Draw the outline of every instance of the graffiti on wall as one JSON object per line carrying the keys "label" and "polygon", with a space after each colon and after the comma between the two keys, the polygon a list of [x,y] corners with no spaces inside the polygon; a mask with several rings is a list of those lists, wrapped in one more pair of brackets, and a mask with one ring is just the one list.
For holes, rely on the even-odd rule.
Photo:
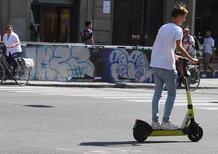
{"label": "graffiti on wall", "polygon": [[29,45],[24,47],[24,51],[27,57],[34,59],[35,66],[32,70],[30,79],[34,80],[57,81],[75,81],[79,79],[90,79],[92,80],[96,78],[95,74],[104,81],[109,82],[124,81],[131,81],[144,83],[153,81],[152,71],[149,68],[148,53],[150,53],[150,50],[137,49],[111,48],[100,48],[96,47],[88,48],[84,46],[78,46],[56,45],[33,45]]}
{"label": "graffiti on wall", "polygon": [[90,52],[88,48],[75,46],[76,47],[60,46],[53,46],[49,45],[51,46],[34,46],[26,47],[25,54],[26,52],[26,56],[34,59],[36,65],[35,66],[31,72],[31,79],[38,80],[62,81],[69,81],[75,78],[85,78],[86,76],[90,77],[94,77],[95,70],[94,66],[90,60]]}
{"label": "graffiti on wall", "polygon": [[115,49],[111,51],[109,57],[110,69],[111,75],[114,81],[119,81],[123,79],[128,79],[133,80],[137,82],[151,82],[152,80],[152,72],[149,68],[149,63],[147,59],[145,54],[142,51],[138,50],[134,50],[130,53],[128,53],[126,49]]}

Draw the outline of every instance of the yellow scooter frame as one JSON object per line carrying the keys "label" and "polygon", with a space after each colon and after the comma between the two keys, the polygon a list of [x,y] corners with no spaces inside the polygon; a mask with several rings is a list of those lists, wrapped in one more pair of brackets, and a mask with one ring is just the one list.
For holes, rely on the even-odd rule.
{"label": "yellow scooter frame", "polygon": [[[196,142],[200,140],[202,138],[203,134],[203,129],[195,122],[194,115],[193,107],[192,103],[191,94],[187,77],[189,77],[189,75],[186,68],[184,68],[184,69],[186,73],[184,79],[186,91],[187,101],[187,107],[188,109],[182,124],[179,129],[175,130],[153,130],[149,124],[141,120],[139,120],[137,119],[133,128],[133,135],[135,139],[139,142],[144,142],[147,138],[149,136],[181,136],[188,135],[188,137],[191,141]],[[184,61],[186,67],[188,66],[188,61],[185,61],[186,59]]]}

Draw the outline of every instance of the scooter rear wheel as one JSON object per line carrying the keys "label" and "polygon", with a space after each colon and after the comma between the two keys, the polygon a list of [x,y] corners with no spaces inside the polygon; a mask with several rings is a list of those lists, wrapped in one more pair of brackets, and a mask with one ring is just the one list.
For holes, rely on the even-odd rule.
{"label": "scooter rear wheel", "polygon": [[137,141],[141,143],[145,141],[152,131],[152,129],[150,125],[150,124],[147,123],[147,122],[137,119],[136,119],[133,129],[133,136],[135,139]]}
{"label": "scooter rear wheel", "polygon": [[147,136],[146,136],[143,129],[139,127],[136,127],[133,131],[133,135],[135,139],[135,140],[141,143],[142,143],[149,137]]}
{"label": "scooter rear wheel", "polygon": [[188,134],[188,138],[193,142],[197,142],[202,138],[203,134],[203,130],[200,126],[196,126],[194,127],[190,130],[189,130]]}

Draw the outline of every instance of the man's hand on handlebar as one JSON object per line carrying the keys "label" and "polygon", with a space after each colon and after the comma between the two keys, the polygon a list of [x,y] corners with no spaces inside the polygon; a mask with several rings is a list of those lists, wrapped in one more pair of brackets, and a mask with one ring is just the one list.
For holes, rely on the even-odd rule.
{"label": "man's hand on handlebar", "polygon": [[195,58],[191,58],[190,60],[189,58],[189,63],[194,65],[199,63],[199,59]]}

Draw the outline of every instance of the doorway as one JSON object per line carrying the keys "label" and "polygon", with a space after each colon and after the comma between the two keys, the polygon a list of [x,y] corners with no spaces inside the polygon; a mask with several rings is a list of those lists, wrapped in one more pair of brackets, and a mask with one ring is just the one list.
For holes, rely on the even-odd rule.
{"label": "doorway", "polygon": [[55,7],[51,7],[45,6],[46,7],[42,7],[42,11],[41,12],[43,15],[40,22],[41,23],[40,27],[41,31],[40,30],[41,36],[41,41],[46,42],[69,42],[70,40],[70,18],[71,20],[70,13],[70,8]]}
{"label": "doorway", "polygon": [[144,20],[145,14],[145,0],[115,0],[114,3],[114,13],[113,32],[113,44],[116,45],[135,45],[140,43],[141,37],[143,34],[145,29],[144,24],[145,18]]}

